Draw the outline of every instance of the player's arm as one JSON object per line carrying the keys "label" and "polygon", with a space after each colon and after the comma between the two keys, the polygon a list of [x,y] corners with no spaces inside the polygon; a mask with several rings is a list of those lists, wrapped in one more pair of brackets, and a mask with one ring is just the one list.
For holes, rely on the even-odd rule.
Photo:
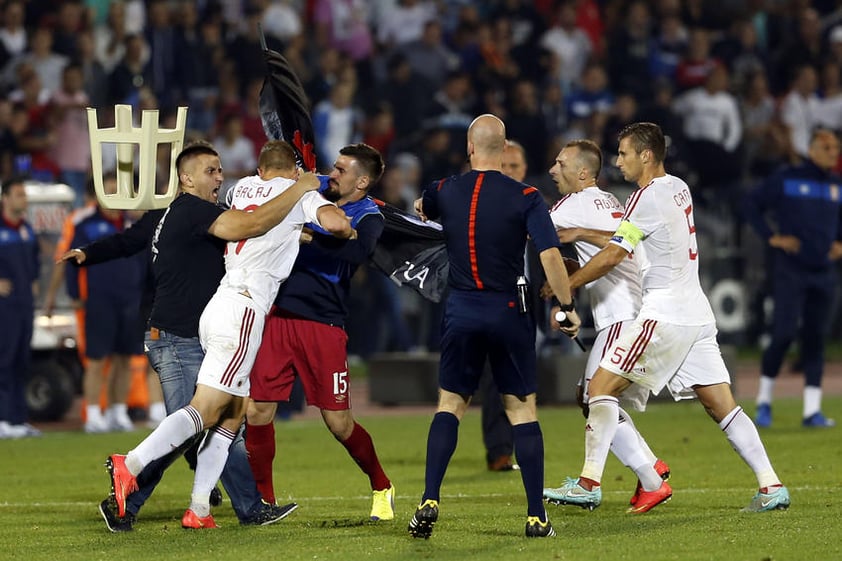
{"label": "player's arm", "polygon": [[377,242],[384,228],[384,218],[378,213],[366,215],[359,220],[356,226],[357,235],[356,239],[338,240],[334,237],[316,233],[312,235],[311,245],[315,247],[321,252],[334,258],[356,265],[364,263],[373,253]]}
{"label": "player's arm", "polygon": [[320,184],[318,177],[310,172],[300,175],[299,180],[280,195],[261,205],[252,211],[248,212],[234,209],[230,209],[220,214],[208,229],[208,233],[221,239],[229,241],[237,241],[261,235],[265,233],[284,219],[303,195],[307,192],[318,189]]}
{"label": "player's arm", "polygon": [[574,289],[600,278],[609,272],[627,257],[638,243],[645,237],[644,233],[630,222],[625,219],[616,231],[607,245],[581,268],[571,275],[570,284]]}
{"label": "player's arm", "polygon": [[438,207],[438,192],[444,184],[445,178],[434,182],[423,189],[421,197],[414,202],[414,209],[422,221],[433,220],[439,218],[440,214]]}
{"label": "player's arm", "polygon": [[560,303],[566,315],[567,322],[560,329],[569,336],[574,337],[578,332],[581,322],[573,305],[572,289],[560,252],[554,247],[542,251],[539,255],[540,260],[548,282],[555,296]]}
{"label": "player's arm", "polygon": [[333,234],[335,237],[343,239],[352,239],[356,238],[356,231],[352,227],[349,219],[342,210],[334,205],[325,205],[320,207],[317,211],[318,222],[323,229]]}
{"label": "player's arm", "polygon": [[572,243],[577,241],[581,241],[602,248],[606,246],[609,242],[615,231],[608,231],[586,228],[574,227],[572,228],[558,228],[556,229],[560,243]]}

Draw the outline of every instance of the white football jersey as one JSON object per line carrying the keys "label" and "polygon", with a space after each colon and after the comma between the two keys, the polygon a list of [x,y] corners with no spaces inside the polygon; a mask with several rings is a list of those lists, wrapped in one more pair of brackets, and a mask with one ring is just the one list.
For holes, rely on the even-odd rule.
{"label": "white football jersey", "polygon": [[[254,301],[256,307],[266,314],[274,300],[280,284],[287,279],[299,252],[299,237],[304,224],[310,222],[318,224],[317,213],[320,206],[333,205],[314,190],[302,196],[283,221],[261,236],[228,243],[225,252],[226,273],[220,283],[220,288],[229,288],[239,292],[247,290]],[[232,189],[231,208],[248,211],[252,210],[287,190],[296,181],[284,178],[275,178],[265,182],[258,176],[248,176],[240,180]]]}
{"label": "white football jersey", "polygon": [[646,186],[635,191],[628,198],[623,221],[611,241],[630,252],[642,246],[648,262],[642,276],[643,302],[639,316],[678,325],[703,325],[716,322],[709,302],[700,285],[698,251],[695,231],[692,196],[686,183],[675,176],[667,175],[655,179]]}
{"label": "white football jersey", "polygon": [[[595,327],[598,332],[618,322],[634,319],[638,314],[641,304],[640,272],[643,256],[639,246],[630,256],[604,276],[587,284]],[[552,208],[550,215],[555,228],[584,228],[615,232],[625,211],[614,195],[593,186],[565,196]],[[598,246],[582,241],[576,241],[575,245],[580,265],[584,265],[602,249]]]}

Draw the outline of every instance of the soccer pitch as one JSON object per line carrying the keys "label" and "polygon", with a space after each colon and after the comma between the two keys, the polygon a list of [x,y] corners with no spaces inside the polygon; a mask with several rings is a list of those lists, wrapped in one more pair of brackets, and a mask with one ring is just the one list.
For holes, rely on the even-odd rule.
{"label": "soccer pitch", "polygon": [[[188,504],[193,475],[181,460],[170,469],[130,533],[109,534],[96,508],[108,490],[108,476],[102,464],[108,453],[128,451],[146,432],[94,435],[71,432],[49,432],[39,439],[0,442],[0,521],[0,560],[226,560],[230,559],[339,560],[519,560],[819,560],[842,559],[839,531],[842,481],[842,428],[810,430],[800,428],[800,400],[784,399],[775,402],[775,427],[761,432],[775,468],[792,493],[791,510],[751,515],[740,512],[755,492],[755,479],[698,403],[656,403],[633,419],[656,453],[671,465],[674,499],[644,515],[625,514],[636,480],[632,473],[610,457],[603,482],[603,505],[594,511],[548,505],[547,509],[558,535],[555,539],[524,539],[525,501],[519,472],[493,473],[486,471],[477,409],[472,408],[461,423],[459,443],[443,485],[439,521],[430,540],[411,539],[405,527],[423,490],[426,437],[433,408],[428,415],[396,415],[360,418],[374,439],[381,461],[397,490],[395,522],[369,523],[370,493],[367,480],[318,419],[306,418],[277,424],[278,456],[274,469],[278,501],[298,501],[300,509],[276,525],[253,528],[239,527],[227,500],[213,511],[220,530],[192,531],[180,529],[180,518]],[[575,407],[539,409],[546,449],[546,484],[554,486],[579,472],[583,457],[583,418]],[[830,417],[842,418],[842,397],[825,398],[825,411]]]}

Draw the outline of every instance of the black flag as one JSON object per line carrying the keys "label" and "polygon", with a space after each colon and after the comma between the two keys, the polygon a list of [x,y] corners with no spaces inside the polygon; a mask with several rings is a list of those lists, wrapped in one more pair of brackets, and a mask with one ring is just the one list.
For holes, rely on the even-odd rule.
{"label": "black flag", "polygon": [[436,302],[440,301],[446,287],[449,267],[443,232],[440,225],[434,222],[423,222],[418,217],[405,212],[378,199],[374,199],[385,219],[383,232],[370,259],[372,264],[400,286],[409,286],[427,299]]}

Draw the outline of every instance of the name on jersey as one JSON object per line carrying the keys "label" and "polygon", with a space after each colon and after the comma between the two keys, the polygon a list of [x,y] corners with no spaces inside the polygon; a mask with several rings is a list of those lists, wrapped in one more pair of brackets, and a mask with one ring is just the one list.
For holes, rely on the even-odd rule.
{"label": "name on jersey", "polygon": [[240,198],[256,199],[263,198],[269,198],[272,194],[274,188],[270,185],[244,185],[242,184],[237,186],[234,196]]}
{"label": "name on jersey", "polygon": [[617,199],[609,196],[610,197],[598,198],[593,200],[596,209],[601,210],[623,210],[623,208]]}
{"label": "name on jersey", "polygon": [[686,188],[681,191],[673,196],[674,201],[677,206],[683,208],[690,204],[692,199],[690,194],[689,189]]}

